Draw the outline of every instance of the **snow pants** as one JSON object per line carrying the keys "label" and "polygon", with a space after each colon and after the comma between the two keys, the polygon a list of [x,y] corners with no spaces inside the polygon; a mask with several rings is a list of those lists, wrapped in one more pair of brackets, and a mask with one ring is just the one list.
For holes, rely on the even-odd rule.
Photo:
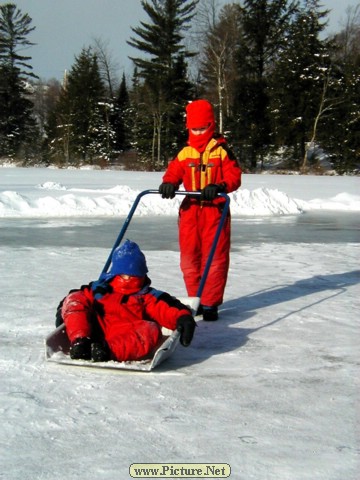
{"label": "snow pants", "polygon": [[[222,214],[223,203],[207,203],[203,205],[198,202],[185,198],[180,208],[179,215],[179,230],[180,264],[188,296],[196,296],[204,270]],[[229,266],[231,231],[231,220],[229,212],[223,226],[200,300],[201,304],[207,306],[217,306],[222,304]]]}

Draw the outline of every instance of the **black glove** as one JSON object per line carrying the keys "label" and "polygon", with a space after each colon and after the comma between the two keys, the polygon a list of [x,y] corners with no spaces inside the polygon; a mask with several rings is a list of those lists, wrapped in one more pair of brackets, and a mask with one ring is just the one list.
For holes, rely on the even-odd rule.
{"label": "black glove", "polygon": [[200,200],[203,200],[210,201],[214,200],[218,193],[220,193],[224,191],[224,185],[214,184],[210,184],[201,190]]}
{"label": "black glove", "polygon": [[196,323],[194,319],[191,315],[182,315],[177,321],[177,329],[180,333],[180,343],[185,347],[189,346],[192,340],[194,333],[196,325]]}
{"label": "black glove", "polygon": [[161,194],[162,198],[171,199],[175,197],[175,187],[173,184],[169,183],[162,183],[159,187],[159,193]]}

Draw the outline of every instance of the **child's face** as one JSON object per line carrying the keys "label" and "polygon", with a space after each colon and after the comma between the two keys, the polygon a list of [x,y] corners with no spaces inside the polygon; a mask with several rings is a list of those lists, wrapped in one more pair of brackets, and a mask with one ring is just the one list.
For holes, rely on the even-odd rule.
{"label": "child's face", "polygon": [[130,278],[135,278],[137,277],[133,277],[129,275],[125,274],[120,274],[122,275],[119,275],[122,279],[126,281],[132,279]]}
{"label": "child's face", "polygon": [[125,274],[121,274],[113,278],[112,284],[116,291],[120,291],[124,293],[133,293],[139,291],[143,286],[145,281],[145,277],[132,276]]}
{"label": "child's face", "polygon": [[193,135],[200,135],[206,132],[206,131],[209,127],[209,125],[205,126],[195,128],[191,128],[190,130]]}

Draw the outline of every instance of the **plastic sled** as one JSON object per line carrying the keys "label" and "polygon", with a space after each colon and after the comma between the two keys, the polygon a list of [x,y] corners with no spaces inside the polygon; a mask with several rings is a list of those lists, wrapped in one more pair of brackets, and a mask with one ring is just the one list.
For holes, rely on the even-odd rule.
{"label": "plastic sled", "polygon": [[[70,358],[69,353],[70,343],[66,333],[64,324],[62,324],[46,337],[45,342],[45,352],[46,360],[52,362],[69,365],[76,366],[144,371],[151,371],[169,357],[175,350],[179,343],[180,336],[179,332],[170,330],[163,328],[162,332],[163,336],[160,344],[151,355],[147,358],[135,361],[119,362],[115,361],[101,362],[93,362],[89,360],[74,360]],[[196,297],[184,297],[178,298],[182,303],[190,308],[194,317],[200,304],[200,298],[215,251],[219,236],[223,227],[224,223],[229,207],[230,198],[225,194],[218,194],[226,198],[225,206],[223,210],[222,215],[205,267]],[[100,276],[108,271],[111,264],[111,260],[113,252],[121,242],[130,223],[132,217],[142,197],[148,194],[159,194],[158,190],[147,190],[140,193],[137,197],[128,215],[105,264]],[[191,193],[185,191],[177,191],[176,195],[187,195]],[[200,192],[191,192],[192,195],[200,195]]]}

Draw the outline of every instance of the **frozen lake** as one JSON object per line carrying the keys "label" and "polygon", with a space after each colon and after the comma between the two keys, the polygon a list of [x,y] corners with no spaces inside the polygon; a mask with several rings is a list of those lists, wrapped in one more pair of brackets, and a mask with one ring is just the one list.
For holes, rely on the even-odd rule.
{"label": "frozen lake", "polygon": [[[315,211],[297,215],[292,215],[265,217],[246,217],[232,216],[232,248],[237,249],[243,245],[263,243],[360,243],[360,213],[356,212],[322,211]],[[90,247],[111,248],[115,241],[124,222],[125,217],[111,218],[77,218],[1,219],[1,226],[0,245],[4,246],[21,247]],[[125,236],[137,242],[146,250],[178,250],[177,235],[177,216],[155,216],[137,217],[133,216]]]}
{"label": "frozen lake", "polygon": [[[233,214],[233,251],[220,322],[203,322],[200,317],[194,341],[188,349],[180,348],[154,373],[132,374],[61,366],[44,361],[44,338],[53,329],[56,306],[68,291],[96,278],[109,250],[116,239],[138,189],[158,186],[161,180],[161,173],[24,169],[0,169],[0,251],[2,308],[0,364],[1,386],[0,409],[3,413],[0,434],[0,477],[9,480],[52,480],[60,473],[65,479],[108,480],[129,478],[129,466],[136,462],[229,463],[233,480],[359,480],[359,256],[360,192],[358,177],[336,177],[244,175],[244,185],[230,202]],[[139,218],[135,218],[126,234],[150,251],[147,260],[153,285],[176,296],[184,296],[184,286],[179,266],[175,202],[150,197]]]}

